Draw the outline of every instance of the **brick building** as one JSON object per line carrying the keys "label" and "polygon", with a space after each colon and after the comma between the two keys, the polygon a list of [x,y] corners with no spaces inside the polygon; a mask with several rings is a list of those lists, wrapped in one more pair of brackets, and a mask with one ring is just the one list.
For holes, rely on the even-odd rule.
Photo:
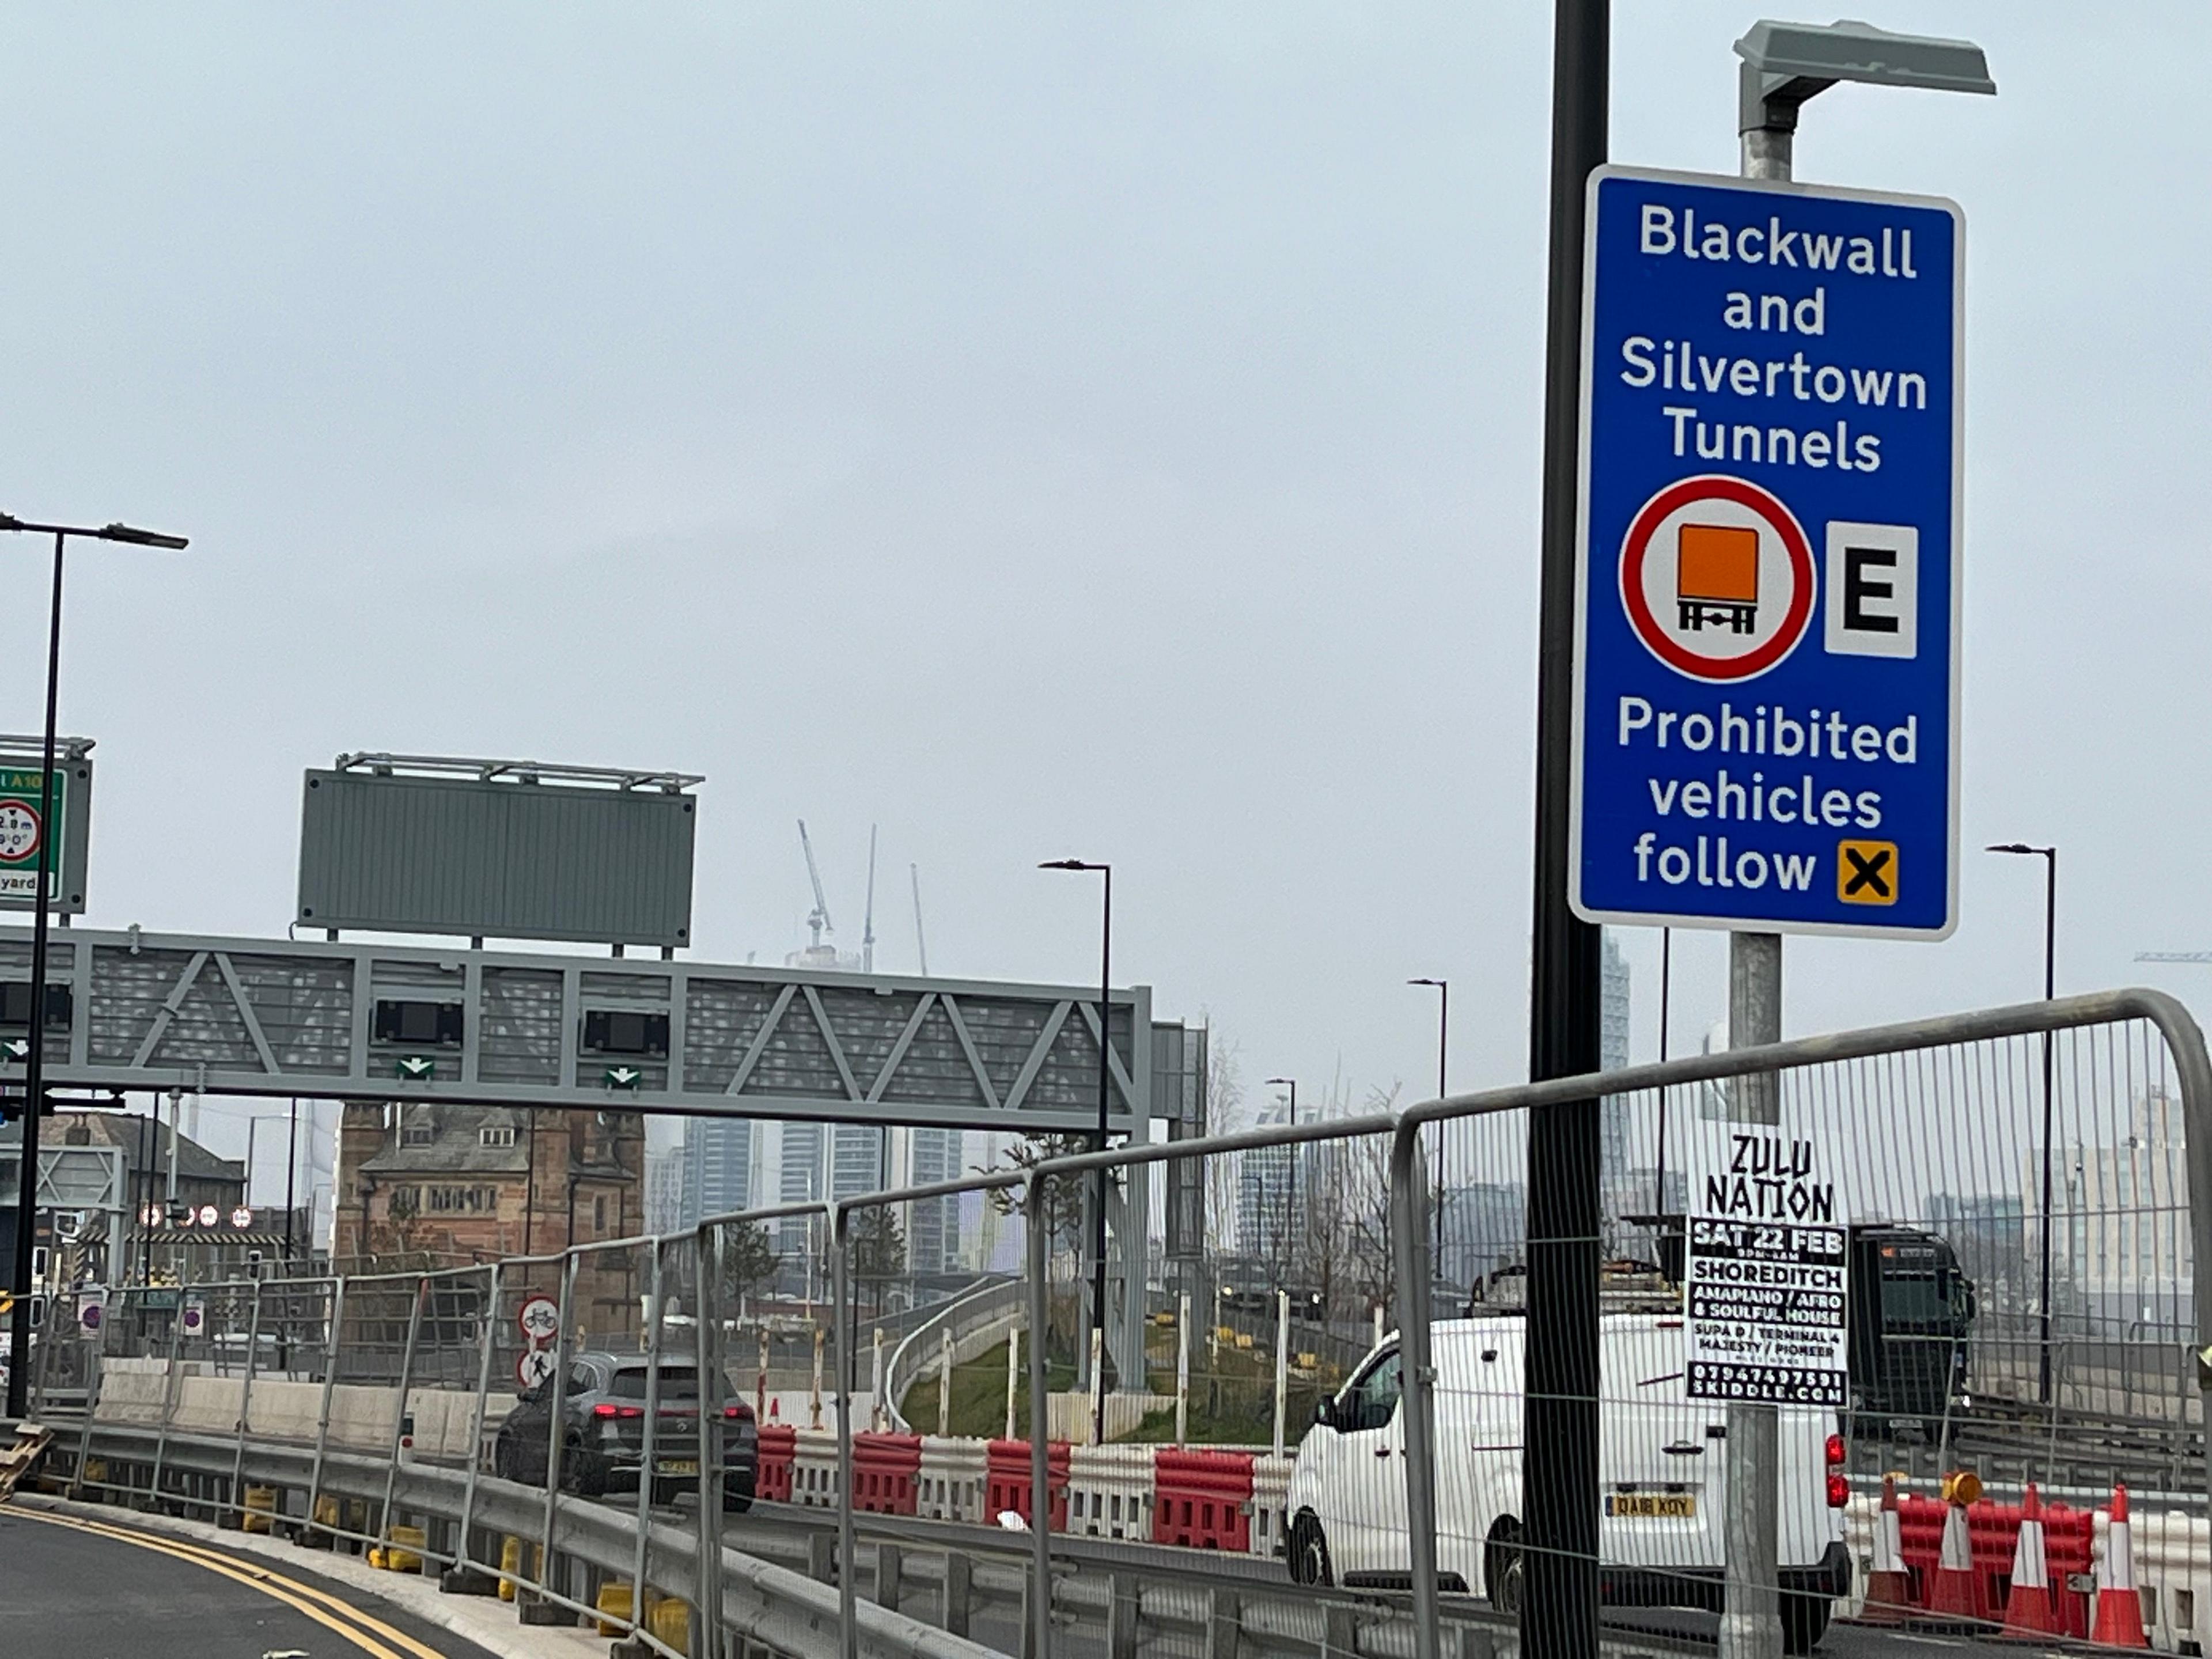
{"label": "brick building", "polygon": [[[572,1245],[635,1236],[643,1231],[644,1120],[635,1112],[540,1110],[431,1103],[394,1105],[349,1103],[343,1111],[336,1186],[334,1261],[343,1272],[368,1272],[464,1265],[527,1255],[551,1255]],[[611,1334],[634,1324],[642,1280],[642,1255],[624,1251],[586,1255],[578,1273],[576,1324]]]}

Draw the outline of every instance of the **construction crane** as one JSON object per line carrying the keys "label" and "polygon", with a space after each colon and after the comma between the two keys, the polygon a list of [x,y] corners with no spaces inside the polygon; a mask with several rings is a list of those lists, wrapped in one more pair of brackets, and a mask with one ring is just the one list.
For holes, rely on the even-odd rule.
{"label": "construction crane", "polygon": [[2134,960],[2138,963],[2184,963],[2212,964],[2212,951],[2143,951],[2136,954]]}
{"label": "construction crane", "polygon": [[872,929],[873,897],[875,878],[878,827],[872,823],[862,948],[862,968],[864,972],[873,973],[873,948],[875,939]]}
{"label": "construction crane", "polygon": [[823,933],[835,932],[805,820],[801,818],[797,823],[815,902],[814,908],[808,916],[808,922],[811,933],[811,948],[820,948]]}
{"label": "construction crane", "polygon": [[921,976],[928,976],[925,935],[923,932],[921,903],[920,896],[917,864],[910,863],[910,878],[912,888],[916,941]]}

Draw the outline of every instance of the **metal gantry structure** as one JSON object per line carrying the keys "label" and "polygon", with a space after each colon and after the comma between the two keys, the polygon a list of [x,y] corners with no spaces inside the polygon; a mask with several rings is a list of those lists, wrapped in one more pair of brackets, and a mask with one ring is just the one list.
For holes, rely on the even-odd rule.
{"label": "metal gantry structure", "polygon": [[[53,940],[43,1047],[46,1086],[118,1091],[181,1089],[253,1096],[667,1112],[1033,1133],[1096,1132],[1100,1112],[1098,989],[409,945],[151,933],[70,929]],[[1151,1113],[1152,1024],[1148,987],[1111,992],[1106,1108],[1117,1132],[1141,1135]],[[27,979],[31,941],[21,929],[0,929],[0,986]],[[0,1060],[0,1082],[22,1088],[23,1054]]]}

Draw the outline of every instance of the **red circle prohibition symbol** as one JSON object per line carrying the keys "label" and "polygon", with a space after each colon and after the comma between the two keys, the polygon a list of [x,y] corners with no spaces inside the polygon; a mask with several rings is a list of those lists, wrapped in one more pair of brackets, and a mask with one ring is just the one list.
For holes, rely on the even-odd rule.
{"label": "red circle prohibition symbol", "polygon": [[[1799,642],[1809,620],[1814,597],[1814,565],[1808,541],[1793,514],[1775,495],[1745,480],[1712,474],[1681,480],[1659,491],[1638,511],[1624,538],[1619,580],[1624,607],[1639,638],[1662,661],[1687,676],[1707,681],[1735,681],[1755,677],[1783,660]],[[1687,650],[1659,623],[1647,601],[1643,577],[1644,562],[1660,524],[1679,509],[1705,498],[1729,501],[1751,511],[1772,528],[1781,539],[1790,562],[1793,588],[1784,619],[1773,635],[1757,647],[1734,657],[1712,657]]]}
{"label": "red circle prohibition symbol", "polygon": [[34,858],[39,851],[43,840],[43,824],[36,806],[27,802],[9,800],[0,805],[0,811],[20,814],[30,821],[32,834],[29,844],[18,854],[0,853],[0,865],[12,866],[22,864]]}

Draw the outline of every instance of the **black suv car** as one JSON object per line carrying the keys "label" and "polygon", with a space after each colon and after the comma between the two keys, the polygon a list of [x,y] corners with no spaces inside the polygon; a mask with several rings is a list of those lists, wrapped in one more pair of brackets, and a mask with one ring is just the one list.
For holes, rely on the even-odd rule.
{"label": "black suv car", "polygon": [[[643,1356],[586,1351],[571,1358],[562,1404],[566,1425],[562,1456],[562,1489],[588,1497],[637,1490],[641,1471],[648,1364]],[[698,1373],[695,1364],[665,1363],[660,1365],[652,1502],[667,1503],[678,1491],[699,1489]],[[494,1473],[502,1478],[538,1486],[545,1484],[552,1387],[550,1380],[519,1395],[519,1404],[498,1428],[494,1448]],[[724,1419],[724,1507],[740,1511],[749,1508],[755,1492],[758,1458],[757,1424],[751,1404],[727,1395],[719,1403]]]}

